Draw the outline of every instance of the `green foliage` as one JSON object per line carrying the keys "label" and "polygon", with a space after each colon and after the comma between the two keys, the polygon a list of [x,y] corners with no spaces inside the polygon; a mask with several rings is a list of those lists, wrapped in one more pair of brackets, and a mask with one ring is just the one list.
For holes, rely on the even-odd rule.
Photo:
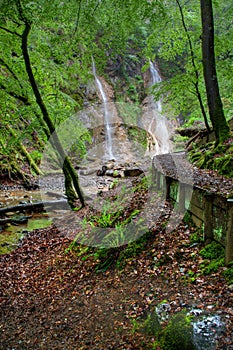
{"label": "green foliage", "polygon": [[136,319],[131,319],[131,322],[133,326],[132,333],[138,332],[142,332],[147,334],[151,336],[156,336],[161,332],[162,328],[159,321],[158,317],[155,311],[154,311],[147,315],[147,316],[145,320],[144,321],[134,320]]}
{"label": "green foliage", "polygon": [[114,248],[101,248],[97,249],[95,253],[93,255],[97,263],[95,268],[96,272],[105,271],[109,269],[110,267],[115,266],[115,264],[119,255],[120,248],[116,247]]}
{"label": "green foliage", "polygon": [[199,253],[203,258],[208,259],[216,259],[223,256],[224,252],[224,249],[221,244],[218,243],[214,241],[204,247]]}
{"label": "green foliage", "polygon": [[202,257],[206,259],[205,263],[202,264],[202,270],[204,274],[210,274],[217,271],[220,267],[224,266],[224,248],[218,243],[214,241],[204,247],[199,253]]}
{"label": "green foliage", "polygon": [[132,259],[139,255],[146,247],[149,241],[150,235],[151,235],[150,232],[148,232],[137,240],[134,241],[129,243],[121,250],[117,261],[116,264],[119,269],[123,269],[131,259]]}
{"label": "green foliage", "polygon": [[191,244],[198,243],[203,243],[204,239],[203,235],[203,231],[201,229],[197,229],[194,233],[191,234],[190,239]]}
{"label": "green foliage", "polygon": [[156,336],[160,333],[162,328],[160,324],[159,319],[155,311],[151,313],[147,316],[147,317],[145,321],[143,322],[142,327],[143,331],[147,334],[149,335]]}
{"label": "green foliage", "polygon": [[183,221],[184,223],[189,225],[193,225],[193,222],[191,213],[188,211],[186,211],[184,216]]}
{"label": "green foliage", "polygon": [[36,164],[40,164],[40,162],[42,158],[42,154],[41,152],[37,150],[33,150],[30,154],[32,158],[35,162]]}
{"label": "green foliage", "polygon": [[23,237],[23,234],[20,232],[9,232],[7,235],[4,231],[4,233],[0,234],[0,254],[7,254],[9,253],[16,248],[17,245],[19,240]]}
{"label": "green foliage", "polygon": [[112,230],[103,240],[103,246],[106,245],[106,247],[96,248],[92,255],[96,261],[96,266],[95,268],[97,272],[101,271],[105,271],[112,267],[116,267],[120,269],[124,268],[127,263],[132,259],[139,255],[145,248],[148,243],[151,234],[149,232],[141,237],[137,240],[130,242],[126,244],[128,237],[124,234],[128,232],[124,230],[124,227],[119,225],[116,229]]}
{"label": "green foliage", "polygon": [[219,268],[224,266],[224,257],[216,259],[215,259],[211,261],[210,262],[203,270],[203,273],[206,275],[213,273],[218,271]]}
{"label": "green foliage", "polygon": [[191,317],[187,316],[185,311],[183,311],[172,317],[167,326],[162,331],[158,339],[158,344],[162,350],[195,350],[196,348],[192,340],[192,330]]}
{"label": "green foliage", "polygon": [[227,282],[229,285],[233,284],[233,261],[226,270],[225,269],[223,273],[225,278],[226,278]]}
{"label": "green foliage", "polygon": [[219,144],[216,148],[212,142],[208,143],[204,145],[194,145],[192,150],[189,153],[189,157],[191,161],[196,165],[201,168],[209,169],[218,171],[219,174],[228,177],[233,177],[233,149],[232,138],[230,138],[223,143]]}

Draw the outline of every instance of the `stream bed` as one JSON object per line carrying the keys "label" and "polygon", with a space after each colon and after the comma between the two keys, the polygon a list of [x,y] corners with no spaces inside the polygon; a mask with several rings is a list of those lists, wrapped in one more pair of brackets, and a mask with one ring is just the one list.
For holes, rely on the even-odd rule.
{"label": "stream bed", "polygon": [[[29,232],[34,230],[48,227],[52,224],[52,220],[50,216],[47,212],[20,212],[8,212],[5,216],[5,218],[9,218],[11,222],[4,225],[0,223],[0,254],[7,254],[14,250],[18,245],[21,239]],[[41,201],[41,191],[26,191],[23,189],[14,189],[12,190],[2,190],[0,193],[0,205],[2,208],[19,204],[35,203]],[[48,199],[51,199],[51,195],[48,194]]]}

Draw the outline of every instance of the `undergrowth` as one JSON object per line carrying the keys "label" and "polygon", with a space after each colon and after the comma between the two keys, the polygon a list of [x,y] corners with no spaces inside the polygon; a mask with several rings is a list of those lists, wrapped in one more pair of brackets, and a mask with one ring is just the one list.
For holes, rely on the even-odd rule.
{"label": "undergrowth", "polygon": [[192,149],[189,153],[189,160],[193,163],[198,167],[202,169],[208,169],[217,171],[221,175],[223,175],[230,178],[233,177],[233,138],[231,137],[223,143],[215,147],[214,143],[212,142],[199,146],[194,144]]}

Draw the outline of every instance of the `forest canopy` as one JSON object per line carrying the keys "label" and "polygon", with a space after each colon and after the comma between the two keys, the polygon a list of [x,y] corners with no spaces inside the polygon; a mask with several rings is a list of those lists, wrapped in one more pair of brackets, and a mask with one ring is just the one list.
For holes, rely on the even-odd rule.
{"label": "forest canopy", "polygon": [[[1,118],[1,163],[4,170],[11,172],[21,172],[19,164],[22,154],[22,145],[32,149],[31,158],[27,157],[33,171],[38,173],[37,165],[40,160],[40,154],[48,137],[48,128],[45,124],[28,76],[22,49],[22,38],[26,23],[30,24],[30,32],[28,36],[28,51],[35,81],[54,128],[79,110],[83,109],[89,82],[93,80],[92,67],[92,60],[94,57],[99,74],[107,76],[110,70],[128,85],[132,83],[136,86],[141,83],[140,79],[131,80],[133,66],[140,65],[142,73],[148,68],[149,60],[157,60],[163,79],[154,92],[156,98],[163,97],[164,108],[168,116],[180,116],[191,124],[197,119],[212,125],[209,117],[203,72],[201,39],[202,33],[201,10],[200,4],[194,1],[136,1],[114,1],[109,2],[92,0],[88,1],[54,1],[0,0],[0,33],[1,47],[0,64],[1,74],[0,78]],[[231,81],[232,55],[231,45],[233,34],[231,20],[233,9],[231,2],[214,1],[215,43],[215,54],[219,85],[225,115],[227,120],[232,116]],[[116,92],[120,86],[114,86]]]}

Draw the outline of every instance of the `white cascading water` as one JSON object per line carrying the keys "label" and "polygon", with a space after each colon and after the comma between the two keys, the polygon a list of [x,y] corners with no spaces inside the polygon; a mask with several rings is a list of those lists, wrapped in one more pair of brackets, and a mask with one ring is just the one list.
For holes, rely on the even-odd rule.
{"label": "white cascading water", "polygon": [[105,156],[110,160],[114,159],[114,157],[112,147],[112,138],[110,122],[110,112],[108,108],[108,101],[101,82],[96,73],[96,69],[94,59],[93,61],[93,73],[98,89],[99,90],[103,101],[104,110],[104,114],[105,134],[106,150],[106,154]]}
{"label": "white cascading water", "polygon": [[[162,105],[161,100],[155,101],[153,97],[151,97],[150,108],[152,113],[151,120],[149,125],[148,130],[152,137],[155,148],[153,156],[159,154],[163,154],[171,152],[171,145],[169,137],[169,132],[166,118],[161,114],[162,110]],[[158,83],[162,81],[161,77],[155,64],[150,61],[150,70],[151,80],[150,87],[151,87]]]}

